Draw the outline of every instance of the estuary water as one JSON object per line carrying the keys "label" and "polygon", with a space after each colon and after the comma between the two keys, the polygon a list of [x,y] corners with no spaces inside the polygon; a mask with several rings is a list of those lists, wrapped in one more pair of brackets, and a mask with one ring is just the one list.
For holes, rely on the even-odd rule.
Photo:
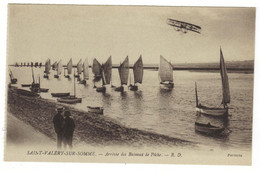
{"label": "estuary water", "polygon": [[[213,137],[200,134],[195,132],[195,126],[194,124],[197,119],[195,109],[195,91],[194,86],[197,81],[199,101],[201,104],[209,106],[221,106],[222,95],[221,80],[220,74],[216,72],[173,71],[174,79],[174,88],[171,92],[160,89],[158,75],[158,71],[144,70],[143,83],[138,85],[139,90],[135,92],[128,90],[127,86],[124,86],[125,91],[122,93],[114,91],[109,84],[107,87],[107,92],[104,94],[96,92],[93,86],[93,76],[90,68],[90,78],[87,82],[87,86],[80,84],[76,81],[76,95],[82,98],[82,103],[75,104],[74,106],[80,109],[87,110],[87,106],[100,106],[104,107],[104,115],[111,118],[127,127],[135,128],[147,131],[161,134],[194,142],[210,148],[251,150],[252,138],[253,88],[253,83],[254,75],[241,73],[228,73],[231,97],[229,114],[231,115],[226,123],[227,127],[231,132],[223,137]],[[74,91],[74,79],[69,80],[62,74],[59,79],[53,77],[56,72],[51,70],[49,79],[43,78],[43,74],[44,68],[34,68],[35,79],[40,78],[41,88],[49,88],[49,93],[40,93],[41,97],[53,100],[58,99],[51,96],[51,92],[70,92],[72,95]],[[14,86],[21,88],[21,84],[30,84],[32,81],[32,71],[31,67],[10,67],[14,76],[19,81]],[[112,75],[112,84],[116,86],[120,85],[118,70],[113,68]],[[212,126],[222,124],[222,120],[209,120],[205,118],[200,121],[211,122]],[[133,82],[133,72],[130,70],[132,80]],[[95,86],[101,86],[100,82]],[[30,88],[22,88],[28,90]]]}

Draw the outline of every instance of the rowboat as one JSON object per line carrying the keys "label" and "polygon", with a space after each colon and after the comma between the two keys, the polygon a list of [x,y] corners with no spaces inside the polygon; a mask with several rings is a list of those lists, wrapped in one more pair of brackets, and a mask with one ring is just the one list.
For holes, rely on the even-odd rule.
{"label": "rowboat", "polygon": [[138,60],[135,63],[133,67],[134,81],[134,85],[131,84],[131,75],[130,78],[130,83],[129,87],[131,91],[136,91],[138,90],[138,86],[135,84],[140,83],[140,84],[142,83],[143,75],[143,65],[142,56],[140,56]]}
{"label": "rowboat", "polygon": [[82,102],[82,98],[78,98],[75,96],[68,96],[66,97],[58,98],[57,101],[63,103],[72,104],[77,103],[81,103]]}
{"label": "rowboat", "polygon": [[98,92],[104,92],[102,93],[106,92],[106,87],[104,86],[110,84],[111,80],[112,70],[112,60],[111,55],[106,62],[105,64],[102,64],[101,69],[101,73],[102,85],[101,87],[97,87],[96,90]]}
{"label": "rowboat", "polygon": [[93,113],[99,114],[103,114],[104,108],[102,107],[97,107],[87,106],[88,110],[88,112]]}
{"label": "rowboat", "polygon": [[225,128],[221,127],[214,126],[210,124],[211,123],[206,124],[195,122],[195,131],[201,133],[205,134],[209,134],[214,135],[219,134],[225,130]]}
{"label": "rowboat", "polygon": [[44,88],[40,88],[40,92],[48,92],[49,90],[50,89]]}
{"label": "rowboat", "polygon": [[230,103],[230,95],[229,84],[226,67],[224,60],[223,55],[221,48],[220,49],[220,72],[222,84],[222,100],[221,104],[223,105],[223,108],[217,107],[209,107],[199,104],[197,90],[197,85],[195,81],[195,88],[196,104],[196,108],[195,108],[198,113],[215,117],[219,117],[228,116],[228,109],[227,104]]}
{"label": "rowboat", "polygon": [[173,78],[173,67],[171,63],[166,60],[163,56],[160,56],[160,60],[159,73],[160,83],[161,89],[165,89],[170,90],[174,87]]}
{"label": "rowboat", "polygon": [[31,87],[31,84],[21,84],[22,87]]}
{"label": "rowboat", "polygon": [[54,97],[65,97],[70,96],[70,95],[69,91],[68,93],[52,93],[50,94]]}
{"label": "rowboat", "polygon": [[122,92],[124,91],[124,87],[123,86],[124,84],[127,85],[129,72],[129,62],[128,55],[123,62],[122,65],[121,63],[118,69],[121,83],[121,86],[115,88],[115,91]]}

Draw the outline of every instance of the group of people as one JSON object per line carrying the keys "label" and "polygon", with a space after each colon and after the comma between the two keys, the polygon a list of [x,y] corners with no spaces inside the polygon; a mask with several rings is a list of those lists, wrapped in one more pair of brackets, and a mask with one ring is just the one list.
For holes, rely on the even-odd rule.
{"label": "group of people", "polygon": [[[66,110],[65,112],[63,107],[59,107],[55,110],[57,110],[57,114],[53,117],[53,122],[55,131],[57,135],[57,147],[59,150],[62,146],[62,142],[64,144],[64,148],[66,148],[68,145],[71,149],[72,147],[72,142],[73,134],[75,129],[75,125],[74,120],[70,117],[71,115],[70,111]],[[64,115],[61,114],[64,112]]]}

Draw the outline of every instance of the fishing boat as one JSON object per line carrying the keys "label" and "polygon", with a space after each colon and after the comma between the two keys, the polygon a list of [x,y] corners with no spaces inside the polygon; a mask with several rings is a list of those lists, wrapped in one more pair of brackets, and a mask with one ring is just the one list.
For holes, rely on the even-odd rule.
{"label": "fishing boat", "polygon": [[115,90],[115,91],[122,92],[124,91],[124,87],[123,86],[124,84],[127,85],[129,72],[129,62],[128,55],[123,62],[122,65],[121,63],[118,69],[121,83],[121,86],[120,87],[116,87]]}
{"label": "fishing boat", "polygon": [[72,60],[71,58],[67,65],[67,74],[66,76],[64,71],[64,74],[65,78],[70,78],[70,76],[72,73]]}
{"label": "fishing boat", "polygon": [[50,58],[49,60],[48,58],[46,62],[45,61],[45,65],[44,76],[42,77],[49,79],[49,75],[47,74],[50,74],[51,64]]}
{"label": "fishing boat", "polygon": [[101,73],[102,85],[101,87],[97,87],[96,91],[99,92],[104,92],[102,93],[106,92],[106,87],[104,86],[110,84],[111,80],[112,70],[112,60],[111,55],[106,62],[105,64],[102,64],[101,69]]}
{"label": "fishing boat", "polygon": [[74,95],[69,96],[65,97],[61,97],[57,99],[58,102],[65,103],[69,104],[80,103],[82,102],[82,98],[80,98],[76,97],[76,90],[75,77],[76,79],[75,74],[75,70],[74,73]]}
{"label": "fishing boat", "polygon": [[94,82],[96,81],[99,81],[101,78],[101,65],[95,57],[93,60],[92,71],[94,75],[94,80],[93,78]]}
{"label": "fishing boat", "polygon": [[86,84],[88,79],[89,79],[89,68],[88,59],[86,58],[84,62],[82,68],[83,66],[83,80],[79,82],[81,83],[79,84]]}
{"label": "fishing boat", "polygon": [[83,70],[82,65],[82,60],[81,58],[77,64],[77,75],[74,74],[74,75],[76,78],[80,78],[81,72],[82,74],[82,68]]}
{"label": "fishing boat", "polygon": [[42,64],[42,62],[39,63],[39,68],[41,68]]}
{"label": "fishing boat", "polygon": [[14,77],[12,72],[9,68],[9,74],[11,82],[11,84],[16,84],[17,83],[17,79],[15,78]]}
{"label": "fishing boat", "polygon": [[38,97],[41,96],[37,93],[29,91],[22,89],[17,89],[17,94],[30,97]]}
{"label": "fishing boat", "polygon": [[59,78],[59,74],[60,76],[62,72],[62,60],[60,60],[57,65],[57,74],[54,75],[54,78]]}
{"label": "fishing boat", "polygon": [[135,91],[136,91],[138,90],[138,86],[135,84],[140,83],[141,85],[143,78],[143,65],[142,56],[140,56],[138,60],[135,63],[133,67],[134,81],[134,85],[131,84],[131,75],[130,78],[130,84],[129,86],[130,90]]}
{"label": "fishing boat", "polygon": [[217,117],[221,117],[229,115],[228,114],[228,108],[227,104],[230,103],[230,95],[229,84],[226,67],[223,55],[221,48],[220,49],[220,72],[222,84],[222,100],[221,104],[223,105],[223,108],[219,107],[209,107],[199,104],[197,90],[197,85],[195,81],[195,87],[196,105],[196,111],[201,114]]}
{"label": "fishing boat", "polygon": [[215,135],[219,134],[225,130],[225,128],[224,127],[220,127],[214,126],[209,123],[205,124],[197,122],[195,122],[195,131],[201,133],[211,135]]}
{"label": "fishing boat", "polygon": [[38,67],[38,62],[35,62],[35,67]]}
{"label": "fishing boat", "polygon": [[159,71],[160,85],[162,89],[165,89],[170,90],[174,87],[173,78],[173,67],[171,63],[166,60],[163,56],[160,56],[160,62]]}
{"label": "fishing boat", "polygon": [[50,94],[54,97],[65,97],[70,96],[70,93],[68,92],[66,93],[52,93]]}
{"label": "fishing boat", "polygon": [[104,108],[102,107],[97,107],[87,106],[88,110],[88,112],[98,114],[103,114]]}

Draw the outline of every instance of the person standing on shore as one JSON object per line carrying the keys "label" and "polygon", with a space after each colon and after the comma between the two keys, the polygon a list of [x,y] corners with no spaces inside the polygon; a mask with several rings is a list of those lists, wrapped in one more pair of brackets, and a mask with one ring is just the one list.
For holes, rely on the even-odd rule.
{"label": "person standing on shore", "polygon": [[62,115],[63,109],[65,108],[61,107],[59,107],[55,110],[57,110],[57,114],[53,117],[53,122],[56,134],[57,134],[57,148],[60,149],[62,144],[63,133],[64,129],[65,121]]}
{"label": "person standing on shore", "polygon": [[69,149],[72,149],[72,143],[73,135],[75,128],[75,124],[73,119],[69,117],[71,116],[71,115],[70,111],[65,111],[64,115],[65,117],[65,122],[63,136],[63,141],[65,149],[67,145],[71,148]]}

